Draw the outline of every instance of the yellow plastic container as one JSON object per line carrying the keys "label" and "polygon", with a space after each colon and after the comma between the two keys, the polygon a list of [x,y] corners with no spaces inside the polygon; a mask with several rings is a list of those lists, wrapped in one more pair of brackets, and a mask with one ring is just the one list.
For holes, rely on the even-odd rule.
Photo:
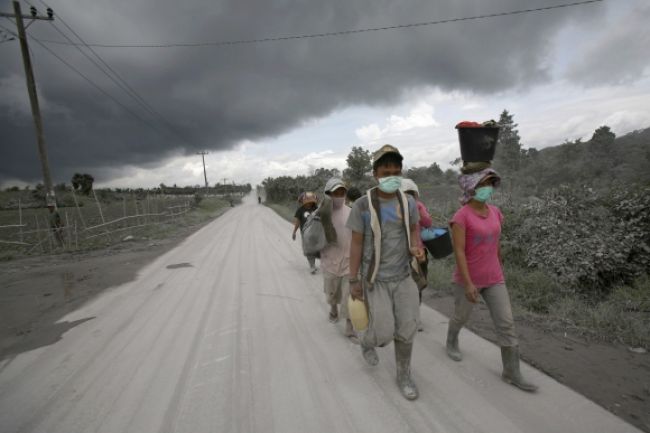
{"label": "yellow plastic container", "polygon": [[364,302],[359,300],[355,300],[349,295],[348,302],[348,308],[349,316],[353,326],[356,331],[364,331],[367,329],[369,321],[368,314],[366,306]]}

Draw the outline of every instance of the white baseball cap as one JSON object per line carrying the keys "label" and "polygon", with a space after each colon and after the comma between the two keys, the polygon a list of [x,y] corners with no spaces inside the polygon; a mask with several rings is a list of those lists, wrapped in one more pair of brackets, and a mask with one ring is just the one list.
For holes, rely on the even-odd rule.
{"label": "white baseball cap", "polygon": [[419,195],[419,191],[418,187],[414,181],[410,179],[406,178],[402,178],[400,190],[404,192],[413,191],[417,194]]}

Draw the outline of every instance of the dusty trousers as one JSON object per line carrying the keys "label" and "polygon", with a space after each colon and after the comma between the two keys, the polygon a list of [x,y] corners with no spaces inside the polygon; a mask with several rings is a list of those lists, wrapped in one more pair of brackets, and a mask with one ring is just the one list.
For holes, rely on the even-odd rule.
{"label": "dusty trousers", "polygon": [[324,284],[324,292],[326,296],[326,301],[328,305],[332,306],[340,304],[340,317],[346,319],[349,317],[347,308],[349,292],[349,284],[347,275],[345,276],[339,276],[323,270]]}
{"label": "dusty trousers", "polygon": [[411,277],[407,275],[402,279],[394,281],[375,281],[372,290],[364,289],[364,295],[368,304],[369,318],[369,324],[368,328],[361,337],[362,345],[366,347],[384,346],[394,340],[410,344],[413,340],[419,324],[419,294],[417,286]]}
{"label": "dusty trousers", "polygon": [[[498,284],[480,290],[480,293],[487,305],[493,322],[496,329],[498,345],[502,347],[509,347],[518,345],[509,295],[505,284]],[[454,284],[455,296],[455,308],[454,313],[449,322],[449,329],[457,333],[465,324],[469,318],[474,305],[466,299],[464,287],[460,285]]]}

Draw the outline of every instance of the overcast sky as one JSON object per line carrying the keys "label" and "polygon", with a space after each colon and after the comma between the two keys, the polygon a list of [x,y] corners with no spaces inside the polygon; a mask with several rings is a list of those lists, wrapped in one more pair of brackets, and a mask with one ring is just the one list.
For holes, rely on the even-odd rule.
{"label": "overcast sky", "polygon": [[[152,187],[160,183],[184,185],[203,184],[202,158],[195,153],[205,149],[208,181],[259,182],[267,176],[304,174],[318,167],[345,168],[345,156],[355,144],[372,150],[387,142],[399,146],[409,167],[438,163],[444,167],[459,154],[454,127],[458,121],[496,119],[504,108],[514,114],[525,147],[543,148],[580,137],[588,138],[599,125],[608,124],[618,135],[650,125],[650,3],[646,0],[606,0],[600,3],[519,15],[342,36],[239,45],[154,48],[93,48],[157,114],[150,114],[116,85],[74,47],[41,42],[130,110],[115,103],[34,41],[30,41],[52,174],[55,182],[68,182],[74,172],[90,172],[100,186]],[[41,20],[28,27],[29,36],[44,41],[66,41],[57,29],[73,38],[65,23],[89,43],[120,45],[232,41],[398,25],[503,12],[562,4],[567,0],[400,0],[305,1],[301,0],[95,0],[89,2],[62,0],[49,4],[55,11],[54,25]],[[0,186],[37,182],[42,178],[18,42],[0,42]],[[15,26],[8,19],[0,19],[0,41]],[[39,0],[21,1],[25,13],[33,3],[43,14],[46,8]],[[11,12],[12,2],[0,0],[0,11]]]}

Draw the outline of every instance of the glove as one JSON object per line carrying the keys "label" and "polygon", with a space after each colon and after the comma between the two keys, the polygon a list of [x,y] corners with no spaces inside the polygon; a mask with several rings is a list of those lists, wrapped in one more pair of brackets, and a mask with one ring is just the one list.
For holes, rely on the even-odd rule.
{"label": "glove", "polygon": [[294,240],[295,242],[296,238],[296,233],[294,233],[296,232],[292,233],[292,240]]}

